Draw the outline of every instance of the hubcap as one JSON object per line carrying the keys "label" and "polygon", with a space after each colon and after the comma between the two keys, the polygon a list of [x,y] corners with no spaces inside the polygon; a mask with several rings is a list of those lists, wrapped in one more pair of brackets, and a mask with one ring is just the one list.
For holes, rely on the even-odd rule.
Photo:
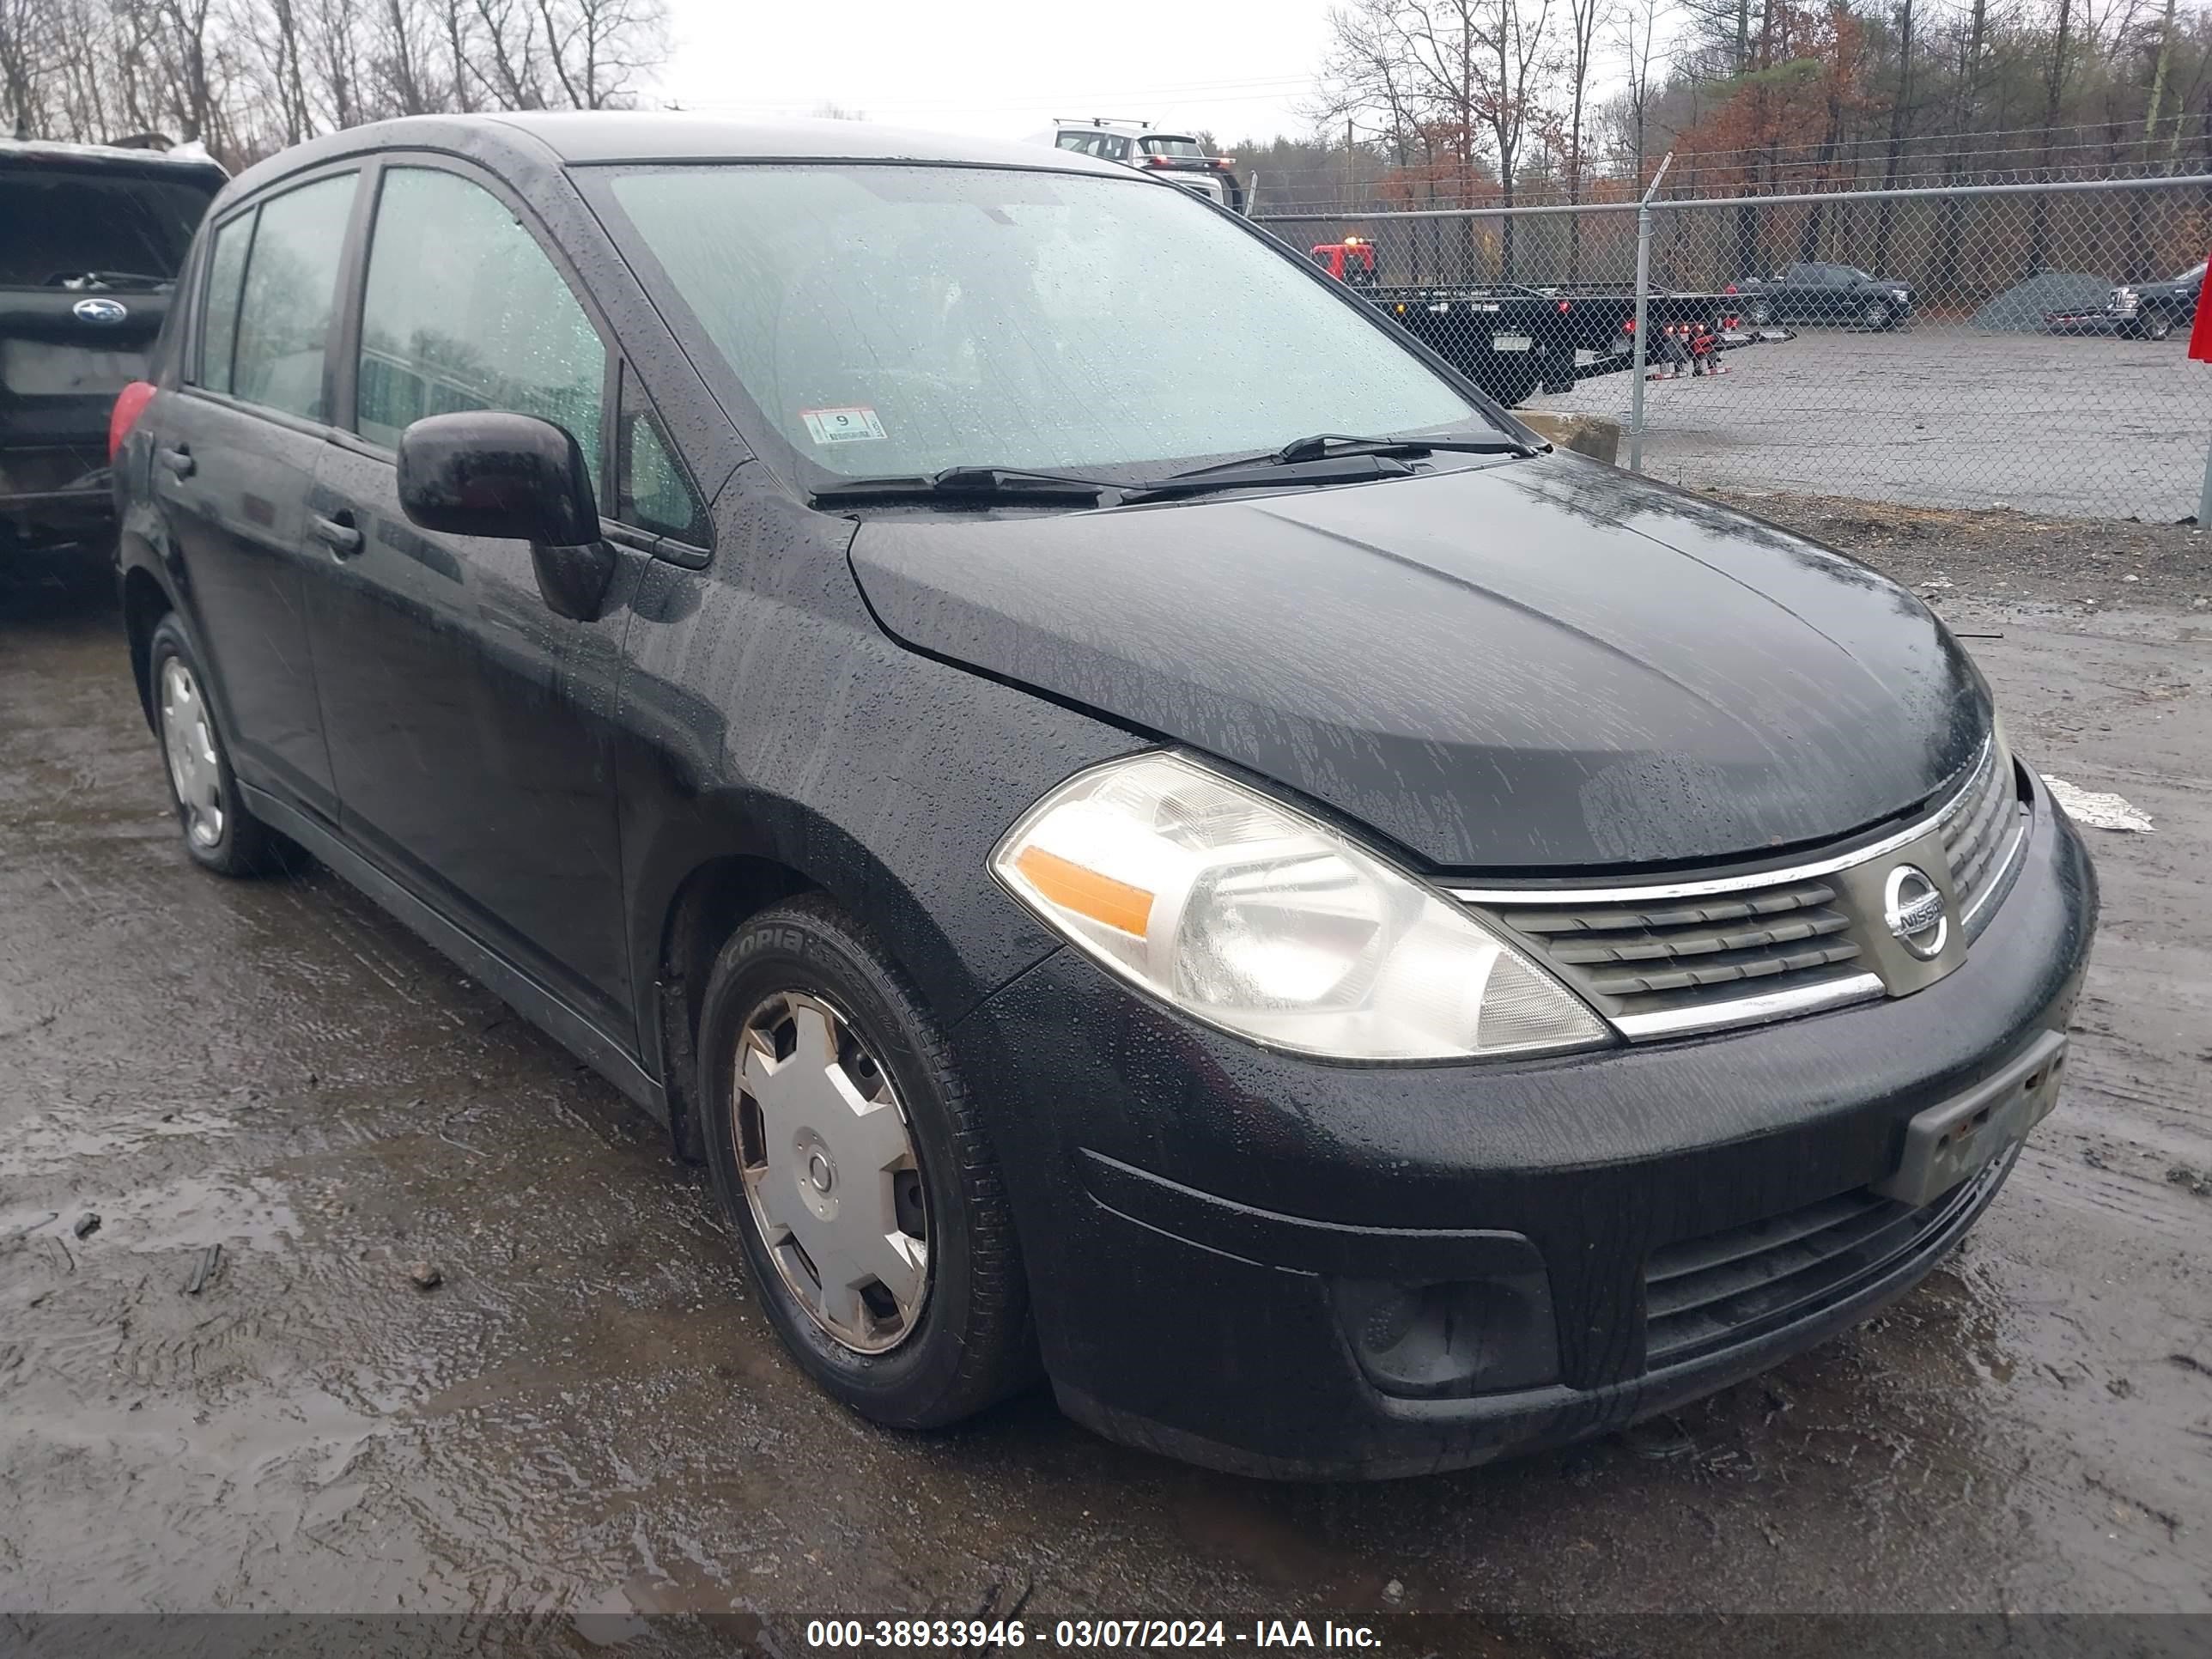
{"label": "hubcap", "polygon": [[879,1353],[898,1346],[919,1320],[930,1279],[927,1219],[919,1168],[902,1107],[887,1073],[841,1012],[817,996],[793,990],[767,997],[750,1013],[738,1034],[733,1121],[737,1161],[750,1212],[785,1285],[824,1332],[854,1352]]}
{"label": "hubcap", "polygon": [[169,775],[182,812],[185,834],[192,843],[206,849],[220,843],[225,826],[220,765],[210,719],[191,671],[181,659],[170,656],[163,664],[160,688],[161,726]]}

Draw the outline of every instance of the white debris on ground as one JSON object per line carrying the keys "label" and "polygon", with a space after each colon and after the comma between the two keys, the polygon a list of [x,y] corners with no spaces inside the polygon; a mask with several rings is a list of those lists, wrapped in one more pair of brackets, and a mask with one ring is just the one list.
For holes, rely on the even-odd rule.
{"label": "white debris on ground", "polygon": [[2154,826],[2149,816],[2117,793],[2086,791],[2065,781],[2047,775],[2043,778],[2056,799],[2076,824],[2111,830],[2151,833]]}

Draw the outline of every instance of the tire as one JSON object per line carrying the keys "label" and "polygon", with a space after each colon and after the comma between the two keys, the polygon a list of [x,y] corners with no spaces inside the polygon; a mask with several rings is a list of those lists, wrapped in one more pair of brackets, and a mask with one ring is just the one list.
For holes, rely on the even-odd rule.
{"label": "tire", "polygon": [[[702,1000],[698,1046],[699,1091],[711,1180],[769,1320],[799,1364],[827,1392],[864,1417],[888,1426],[925,1430],[962,1420],[1033,1382],[1040,1373],[1019,1249],[997,1164],[943,1037],[908,982],[863,928],[822,895],[805,895],[751,917],[721,950]],[[822,1086],[815,1059],[834,1054],[838,1078]],[[924,1245],[919,1282],[908,1277],[917,1237]],[[853,1280],[874,1267],[886,1269],[855,1289]]]}
{"label": "tire", "polygon": [[2162,341],[2170,337],[2174,325],[2171,314],[2160,310],[2145,312],[2139,323],[2137,331],[2141,337],[2153,341]]}
{"label": "tire", "polygon": [[1751,326],[1764,328],[1772,325],[1775,316],[1774,308],[1771,301],[1763,299],[1753,300],[1744,309],[1743,315]]}
{"label": "tire", "polygon": [[1886,301],[1877,299],[1870,299],[1863,305],[1858,314],[1862,325],[1871,331],[1884,330],[1890,326],[1894,314],[1891,306]]}
{"label": "tire", "polygon": [[164,776],[185,850],[197,864],[218,874],[239,878],[289,873],[305,860],[298,848],[253,816],[243,802],[216,714],[205,695],[206,677],[181,621],[173,611],[161,617],[149,638],[149,682],[154,730],[163,751]]}

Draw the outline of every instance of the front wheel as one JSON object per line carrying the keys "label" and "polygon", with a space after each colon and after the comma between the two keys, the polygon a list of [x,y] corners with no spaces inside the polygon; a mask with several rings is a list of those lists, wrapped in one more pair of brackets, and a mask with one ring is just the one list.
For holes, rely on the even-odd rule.
{"label": "front wheel", "polygon": [[297,849],[251,813],[244,805],[214,710],[206,696],[204,674],[181,623],[173,611],[161,618],[149,639],[149,664],[155,726],[161,744],[170,796],[186,851],[202,866],[230,877],[286,872],[301,860]]}
{"label": "front wheel", "polygon": [[971,1415],[1028,1383],[1038,1372],[1020,1255],[997,1166],[945,1041],[910,986],[865,931],[825,897],[811,894],[751,918],[722,950],[703,998],[698,1048],[708,1158],[714,1188],[772,1324],[802,1367],[830,1393],[863,1416],[893,1427],[933,1428]]}
{"label": "front wheel", "polygon": [[1860,311],[1860,319],[1863,326],[1870,330],[1880,331],[1889,326],[1893,315],[1892,307],[1886,302],[1878,299],[1867,301]]}
{"label": "front wheel", "polygon": [[1747,321],[1754,327],[1766,327],[1773,323],[1775,316],[1774,307],[1771,302],[1764,299],[1753,301],[1745,307],[1744,314]]}
{"label": "front wheel", "polygon": [[2139,325],[2139,331],[2142,337],[2154,341],[2166,340],[2172,331],[2173,319],[2163,311],[2149,311],[2143,315]]}

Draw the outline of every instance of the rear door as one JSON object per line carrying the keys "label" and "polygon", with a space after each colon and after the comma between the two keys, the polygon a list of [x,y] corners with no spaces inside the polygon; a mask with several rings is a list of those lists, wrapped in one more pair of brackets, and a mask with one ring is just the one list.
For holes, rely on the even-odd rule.
{"label": "rear door", "polygon": [[1777,310],[1779,319],[1789,321],[1804,320],[1818,314],[1823,282],[1821,268],[1818,264],[1797,264],[1786,267],[1779,276]]}
{"label": "rear door", "polygon": [[317,489],[316,515],[343,528],[350,545],[311,583],[310,629],[347,836],[433,904],[626,1047],[635,1039],[614,795],[613,694],[628,600],[647,555],[626,549],[602,622],[581,623],[557,617],[542,599],[526,543],[431,533],[410,524],[398,503],[394,448],[405,427],[424,416],[484,408],[538,415],[577,437],[605,502],[603,416],[614,380],[615,353],[547,248],[490,179],[428,161],[384,166],[362,289],[351,383],[355,416],[330,447]]}
{"label": "rear door", "polygon": [[307,633],[305,578],[334,556],[307,503],[329,434],[330,372],[326,349],[358,185],[357,171],[343,168],[292,185],[227,216],[213,231],[199,290],[205,297],[178,395],[158,397],[148,417],[154,428],[153,491],[184,562],[183,601],[197,628],[240,778],[331,818],[337,805]]}
{"label": "rear door", "polygon": [[191,235],[223,179],[218,169],[157,161],[92,161],[0,145],[0,512],[21,535],[73,530],[106,514],[106,431],[115,394],[129,381],[143,377],[149,349],[167,314]]}

